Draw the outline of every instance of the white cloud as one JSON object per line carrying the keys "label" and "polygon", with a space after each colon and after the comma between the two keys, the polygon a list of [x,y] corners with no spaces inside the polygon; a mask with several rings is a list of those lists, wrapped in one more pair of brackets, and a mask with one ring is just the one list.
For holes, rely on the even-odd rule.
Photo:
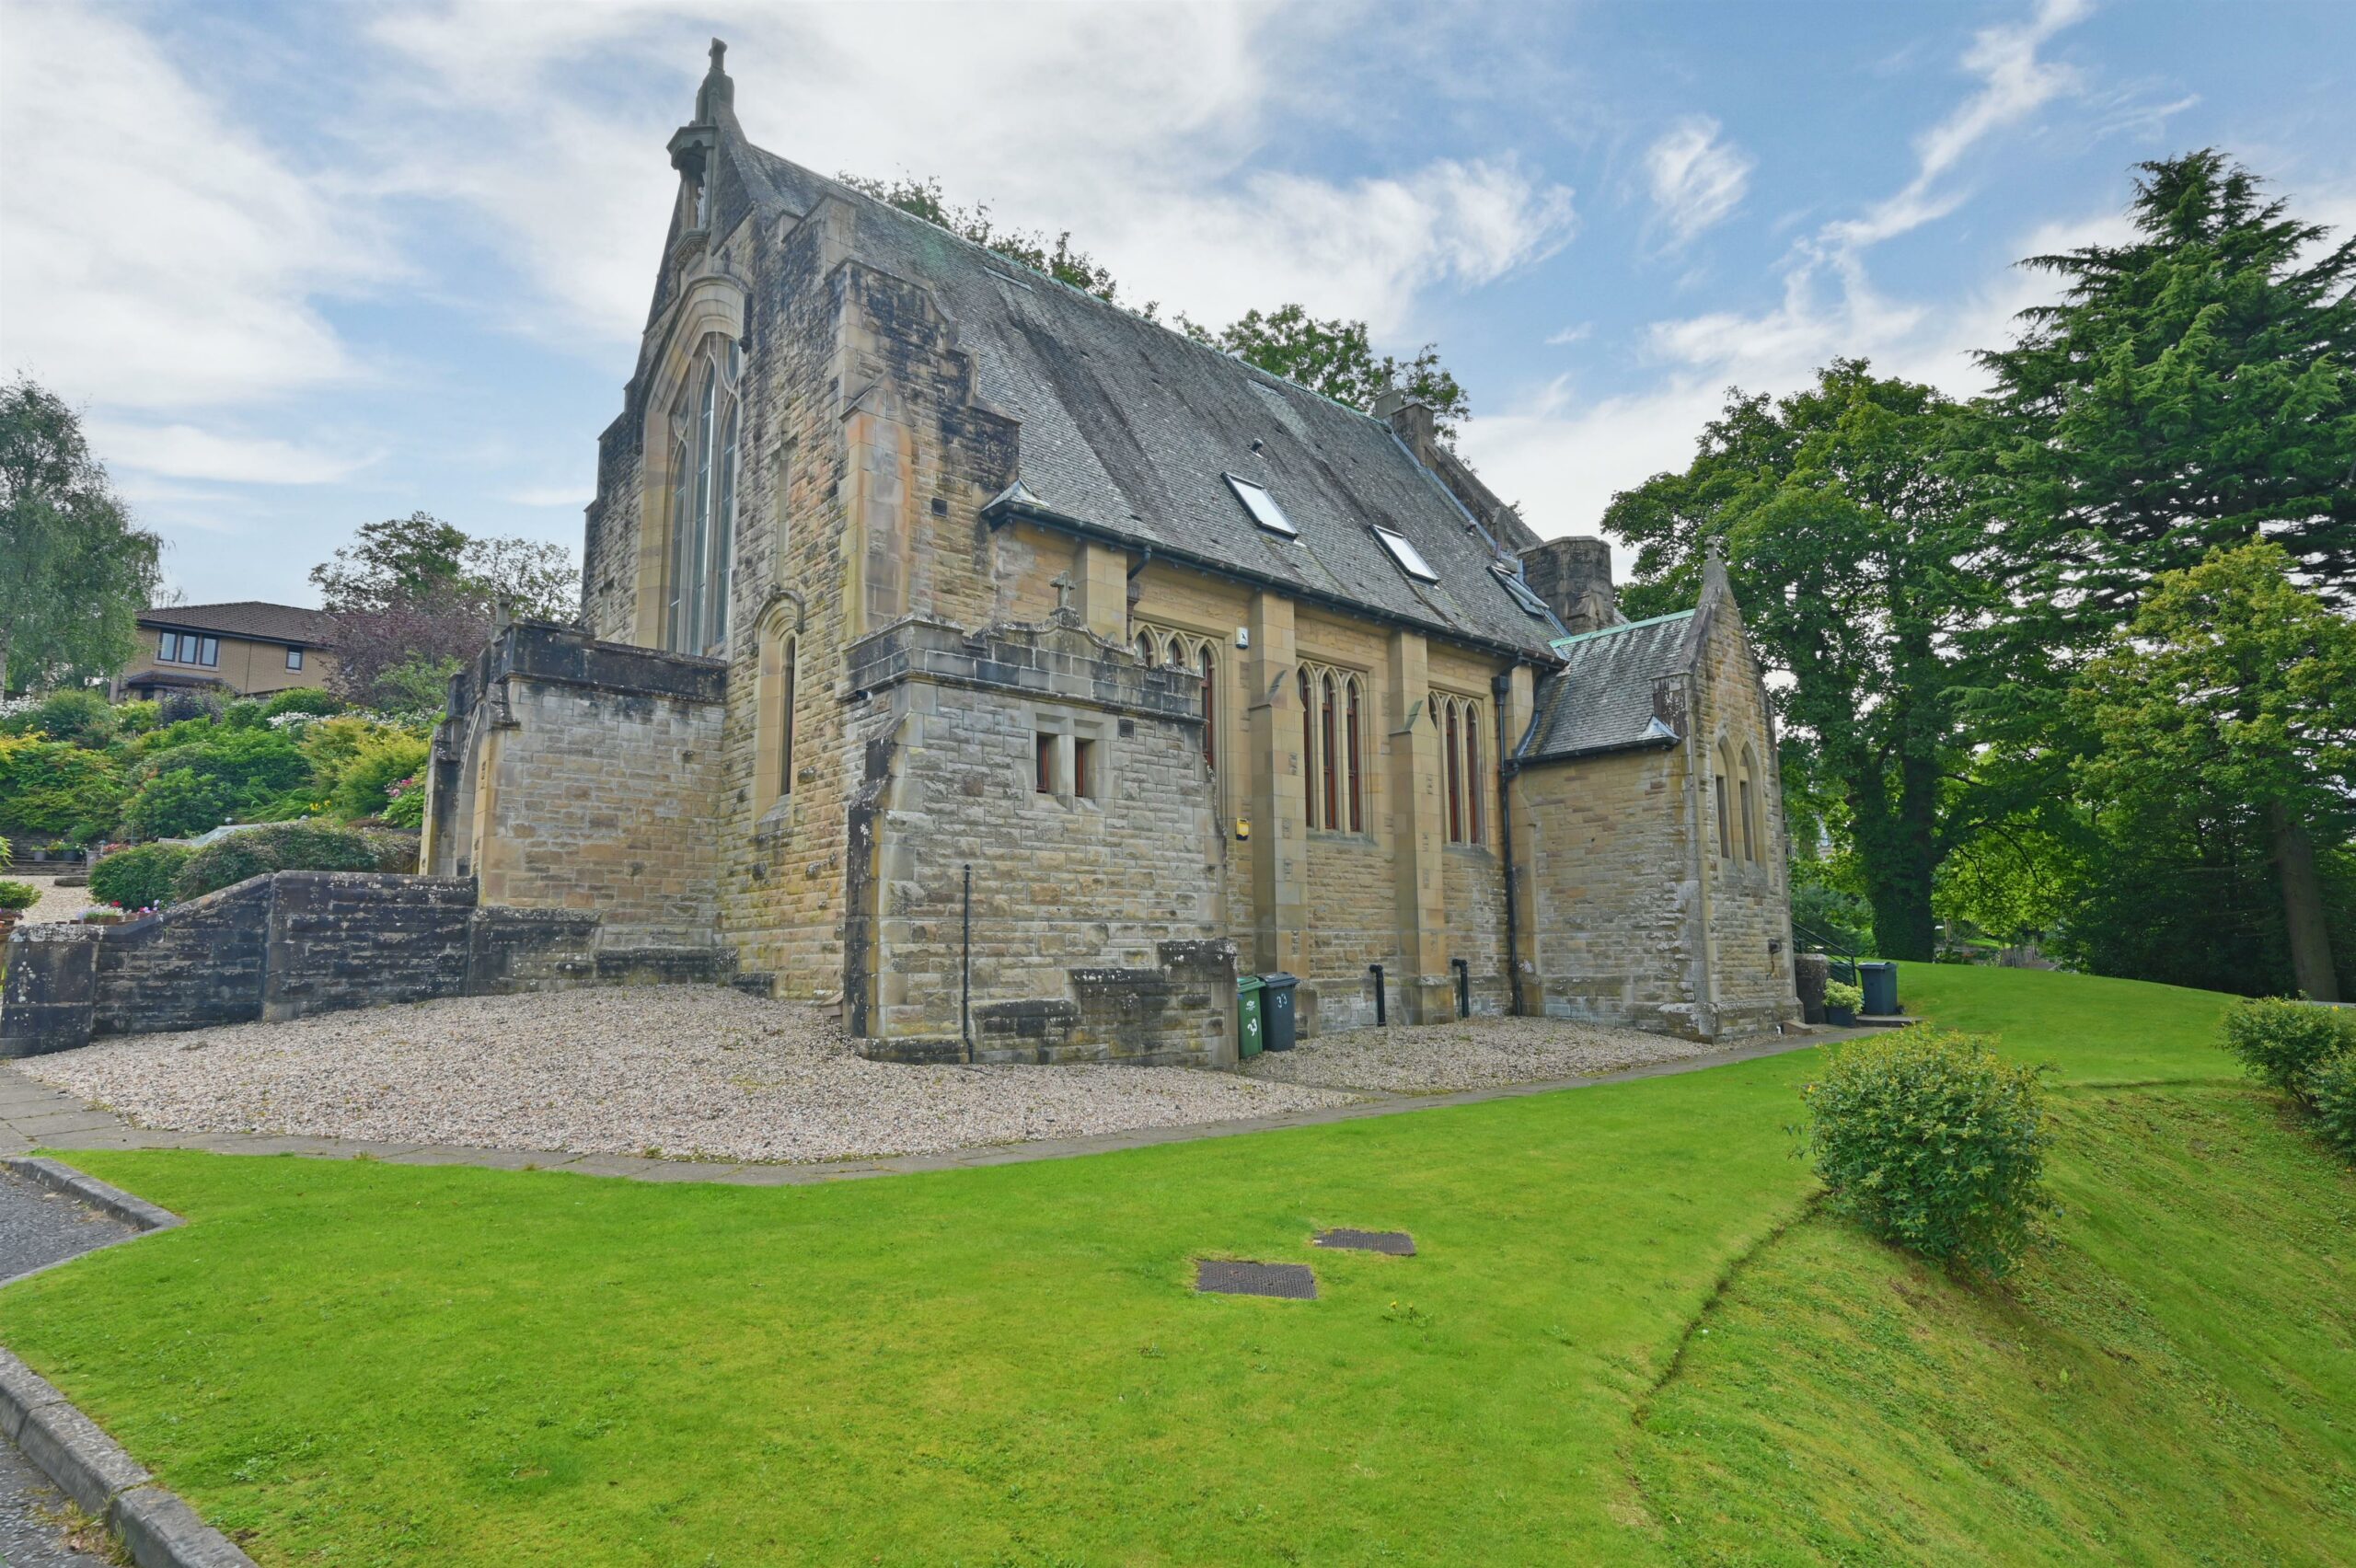
{"label": "white cloud", "polygon": [[[1961,63],[1981,81],[1977,90],[1915,140],[1917,168],[1907,185],[1855,218],[1834,221],[1797,244],[1786,262],[1780,303],[1760,313],[1720,312],[1653,323],[1643,346],[1663,374],[1645,391],[1576,406],[1560,379],[1517,409],[1472,421],[1460,439],[1499,492],[1519,498],[1540,533],[1594,533],[1612,495],[1659,472],[1686,467],[1704,423],[1720,412],[1727,386],[1778,395],[1796,388],[1836,356],[1869,358],[1879,373],[1927,382],[1961,396],[1984,389],[1970,351],[2005,341],[2018,309],[2050,294],[2050,280],[2012,268],[1963,300],[1939,303],[1894,297],[1875,287],[1864,258],[1871,247],[1951,212],[1964,198],[1940,184],[1973,145],[2080,86],[2074,73],[2039,59],[2038,47],[2084,13],[2083,0],[2044,0],[2028,21],[1976,34]],[[2033,255],[2121,236],[2124,219],[2106,213],[2072,223],[2048,225],[2024,237],[2012,255]]]}
{"label": "white cloud", "polygon": [[1590,319],[1563,329],[1549,336],[1544,341],[1550,346],[1565,346],[1586,340],[1593,335],[1594,324]]}
{"label": "white cloud", "polygon": [[552,485],[522,488],[508,492],[500,498],[512,504],[534,508],[584,507],[595,498],[594,487],[581,485]]}
{"label": "white cloud", "polygon": [[[434,9],[385,13],[372,33],[405,66],[400,86],[367,110],[433,133],[385,176],[388,190],[467,201],[550,306],[533,325],[551,335],[628,342],[641,326],[674,178],[661,149],[690,109],[707,22],[727,39],[738,114],[754,142],[823,173],[938,175],[957,202],[987,202],[1000,223],[1073,234],[1120,278],[1124,294],[1216,321],[1281,298],[1369,320],[1378,334],[1406,329],[1425,290],[1478,286],[1552,253],[1571,233],[1571,193],[1506,159],[1435,160],[1392,175],[1342,182],[1252,167],[1270,112],[1294,86],[1270,70],[1300,32],[1340,28],[1346,19],[1318,9],[1149,6],[791,10],[745,5],[531,7],[468,1]],[[623,105],[593,92],[600,63],[662,79],[662,92]],[[1041,89],[909,94],[905,82],[1042,83]]]}
{"label": "white cloud", "polygon": [[16,3],[6,9],[7,43],[0,58],[0,203],[1,368],[29,371],[69,396],[119,407],[182,409],[260,398],[356,378],[361,366],[311,302],[315,293],[352,286],[387,272],[364,221],[338,208],[315,183],[191,86],[153,40],[110,9]]}
{"label": "white cloud", "polygon": [[1840,247],[1853,249],[1875,244],[1947,215],[1963,199],[1962,191],[1934,191],[1934,183],[1950,171],[1969,149],[1992,133],[2019,122],[2052,99],[2082,89],[2080,76],[2071,66],[2039,59],[2038,49],[2055,33],[2086,15],[2088,0],[2041,0],[2030,19],[2015,25],[1992,27],[1977,34],[1962,60],[1964,67],[1981,78],[1981,88],[1914,141],[1919,168],[1909,184],[1859,218],[1829,225],[1824,237]]}
{"label": "white cloud", "polygon": [[176,478],[274,485],[315,485],[344,480],[377,460],[381,454],[342,455],[308,449],[280,439],[225,436],[185,423],[160,424],[128,423],[96,416],[87,422],[92,447],[104,453],[110,466]]}
{"label": "white cloud", "polygon": [[1703,115],[1683,119],[1652,144],[1645,156],[1645,165],[1657,220],[1669,228],[1673,245],[1682,245],[1730,215],[1745,195],[1755,160],[1738,146],[1721,140],[1719,122]]}

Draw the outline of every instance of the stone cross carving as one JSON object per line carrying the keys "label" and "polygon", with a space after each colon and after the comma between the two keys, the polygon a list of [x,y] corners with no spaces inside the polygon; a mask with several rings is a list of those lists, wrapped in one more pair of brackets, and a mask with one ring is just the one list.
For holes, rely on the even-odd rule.
{"label": "stone cross carving", "polygon": [[1069,595],[1074,584],[1068,572],[1059,574],[1051,580],[1050,585],[1056,589],[1057,595],[1057,612],[1061,613],[1070,610]]}

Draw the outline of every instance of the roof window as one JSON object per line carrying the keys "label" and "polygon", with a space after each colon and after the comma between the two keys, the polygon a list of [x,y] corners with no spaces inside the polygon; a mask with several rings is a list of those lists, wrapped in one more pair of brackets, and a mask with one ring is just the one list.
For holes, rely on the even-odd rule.
{"label": "roof window", "polygon": [[1230,474],[1222,476],[1256,523],[1262,527],[1288,537],[1298,537],[1298,532],[1271,494],[1265,487]]}
{"label": "roof window", "polygon": [[1522,609],[1533,617],[1544,618],[1550,613],[1548,605],[1530,588],[1516,568],[1506,562],[1500,561],[1492,564],[1492,571]]}
{"label": "roof window", "polygon": [[1411,578],[1430,582],[1438,582],[1438,575],[1428,564],[1416,548],[1403,534],[1378,525],[1370,525],[1373,532],[1403,571]]}

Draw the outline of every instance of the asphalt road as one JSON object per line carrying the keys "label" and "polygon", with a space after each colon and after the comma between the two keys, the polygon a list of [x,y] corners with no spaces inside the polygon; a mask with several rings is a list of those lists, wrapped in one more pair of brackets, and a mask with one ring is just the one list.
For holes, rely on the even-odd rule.
{"label": "asphalt road", "polygon": [[[7,1171],[0,1170],[0,1279],[7,1279],[134,1234],[131,1227]],[[105,1568],[106,1556],[68,1544],[64,1525],[65,1502],[41,1473],[12,1445],[0,1441],[0,1563],[8,1568]]]}

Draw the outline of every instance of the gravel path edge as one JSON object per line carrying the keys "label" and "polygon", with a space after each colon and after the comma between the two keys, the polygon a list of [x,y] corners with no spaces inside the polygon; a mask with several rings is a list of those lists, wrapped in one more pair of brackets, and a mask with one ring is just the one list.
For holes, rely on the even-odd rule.
{"label": "gravel path edge", "polygon": [[[103,1522],[139,1568],[258,1568],[251,1558],[153,1476],[57,1389],[6,1347],[0,1347],[0,1434],[16,1444],[23,1455],[86,1514]],[[182,1225],[181,1217],[53,1159],[36,1157],[0,1159],[0,1164],[29,1180],[71,1195],[136,1228],[133,1237]]]}

